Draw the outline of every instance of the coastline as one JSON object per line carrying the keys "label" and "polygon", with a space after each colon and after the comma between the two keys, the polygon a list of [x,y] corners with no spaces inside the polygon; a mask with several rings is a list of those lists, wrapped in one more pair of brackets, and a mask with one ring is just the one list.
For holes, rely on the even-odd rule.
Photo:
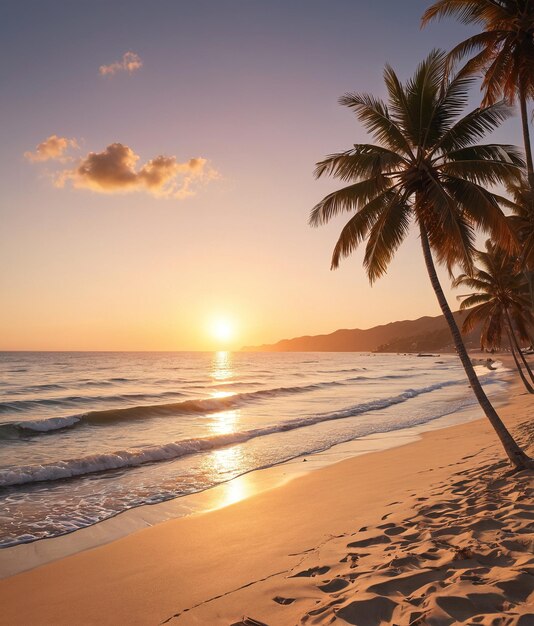
{"label": "coastline", "polygon": [[[325,591],[313,592],[305,586],[317,583],[316,576],[290,578],[293,572],[297,573],[308,557],[317,560],[319,548],[324,551],[336,538],[343,542],[360,528],[379,524],[384,515],[401,515],[416,508],[418,498],[428,498],[437,484],[446,484],[459,472],[471,472],[482,466],[490,467],[503,458],[498,441],[485,420],[478,420],[423,433],[420,439],[395,447],[334,462],[224,507],[162,522],[96,548],[86,550],[0,581],[0,592],[5,600],[0,624],[118,624],[151,624],[167,622],[181,624],[231,624],[247,615],[270,625],[295,623],[325,597]],[[513,382],[509,400],[500,410],[507,424],[514,430],[529,417],[529,398]],[[293,589],[305,581],[304,595],[286,605],[274,601],[271,591]],[[491,472],[496,475],[507,468],[501,461]],[[327,607],[323,616],[333,614]],[[324,565],[334,572],[333,565]]]}
{"label": "coastline", "polygon": [[[434,418],[422,424],[390,431],[378,432],[340,443],[321,451],[296,457],[284,462],[250,471],[220,484],[192,494],[176,497],[159,503],[142,505],[123,511],[112,517],[83,528],[54,537],[41,539],[0,549],[0,580],[78,553],[110,543],[143,529],[152,527],[163,522],[187,516],[208,513],[281,486],[294,479],[311,472],[345,460],[409,444],[419,440],[424,433],[480,419],[478,404],[470,407]],[[502,380],[505,386],[505,396],[509,395],[511,374],[509,370],[503,372]],[[495,398],[496,405],[504,404],[507,400]]]}

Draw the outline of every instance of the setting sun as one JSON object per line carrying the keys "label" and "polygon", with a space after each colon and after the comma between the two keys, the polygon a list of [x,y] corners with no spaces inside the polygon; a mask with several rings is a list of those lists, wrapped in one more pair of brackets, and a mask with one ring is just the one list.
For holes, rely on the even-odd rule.
{"label": "setting sun", "polygon": [[213,338],[220,342],[224,342],[225,343],[233,339],[235,335],[235,328],[234,323],[230,320],[226,318],[214,318],[210,324],[210,333]]}

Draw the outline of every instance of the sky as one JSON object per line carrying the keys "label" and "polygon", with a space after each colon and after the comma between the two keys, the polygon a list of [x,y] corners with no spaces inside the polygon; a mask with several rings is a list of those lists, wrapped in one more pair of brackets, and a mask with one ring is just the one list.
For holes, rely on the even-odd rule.
{"label": "sky", "polygon": [[[330,256],[343,220],[315,230],[306,225],[310,208],[340,183],[313,179],[314,164],[328,153],[347,149],[367,137],[353,114],[336,101],[350,90],[384,95],[382,68],[389,61],[405,79],[433,47],[449,48],[472,32],[450,20],[419,29],[420,16],[430,3],[424,0],[247,0],[57,1],[4,0],[0,6],[0,108],[3,120],[0,147],[0,350],[207,350],[273,342],[288,337],[331,332],[339,328],[361,328],[440,312],[428,280],[415,233],[401,247],[386,276],[370,287],[361,265],[363,251],[344,261],[340,269],[330,272]],[[496,139],[520,145],[519,121],[514,118],[498,131]],[[441,274],[453,307],[455,302],[446,274]],[[216,332],[226,322],[233,332]]]}

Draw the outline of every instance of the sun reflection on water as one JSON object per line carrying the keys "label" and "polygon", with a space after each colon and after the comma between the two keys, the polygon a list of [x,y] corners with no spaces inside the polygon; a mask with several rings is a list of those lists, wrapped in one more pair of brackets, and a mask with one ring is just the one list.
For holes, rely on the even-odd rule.
{"label": "sun reflection on water", "polygon": [[210,394],[212,398],[223,398],[230,397],[236,395],[235,392],[224,391],[220,390],[215,390],[217,391],[211,391]]}
{"label": "sun reflection on water", "polygon": [[218,435],[223,434],[229,434],[236,431],[235,425],[239,420],[239,410],[228,410],[212,414],[211,419],[210,428],[213,433]]}
{"label": "sun reflection on water", "polygon": [[234,376],[234,372],[232,366],[232,353],[227,351],[219,351],[214,353],[211,369],[211,377],[215,380],[226,380]]}
{"label": "sun reflection on water", "polygon": [[[229,479],[243,472],[244,460],[242,456],[242,446],[234,445],[213,450],[209,459],[210,470],[220,479]],[[223,435],[230,435],[240,430],[241,411],[237,409],[230,409],[215,413],[210,416],[210,423],[209,427],[213,436]],[[232,361],[232,353],[227,351],[220,351],[214,353],[211,365],[211,377],[213,381],[219,382],[226,381],[233,378],[235,374]],[[247,497],[249,489],[245,480],[237,478],[221,484],[221,507],[234,503]],[[227,398],[235,395],[236,392],[217,390],[210,393],[213,398]]]}

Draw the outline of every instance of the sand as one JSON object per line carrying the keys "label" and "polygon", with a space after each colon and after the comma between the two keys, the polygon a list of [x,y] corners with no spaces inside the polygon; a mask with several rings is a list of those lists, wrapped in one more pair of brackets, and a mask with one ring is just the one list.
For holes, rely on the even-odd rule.
{"label": "sand", "polygon": [[[382,624],[496,624],[526,626],[534,624],[534,513],[532,472],[510,474],[498,441],[485,418],[473,422],[423,434],[420,440],[403,446],[350,459],[325,467],[222,509],[163,522],[103,546],[87,550],[0,581],[1,624],[105,625],[109,624],[236,625],[353,624],[371,626]],[[499,412],[518,439],[533,452],[532,397],[513,384],[509,403]]]}

